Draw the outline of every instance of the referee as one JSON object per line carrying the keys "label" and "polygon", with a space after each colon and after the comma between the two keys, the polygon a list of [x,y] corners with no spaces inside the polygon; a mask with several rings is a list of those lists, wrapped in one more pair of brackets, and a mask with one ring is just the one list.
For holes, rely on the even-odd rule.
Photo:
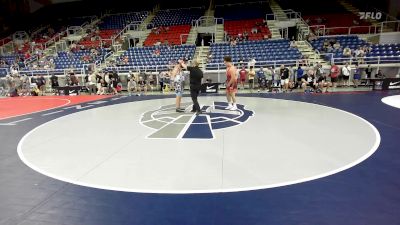
{"label": "referee", "polygon": [[199,68],[199,64],[197,60],[193,60],[192,62],[192,66],[187,66],[183,60],[179,61],[182,67],[190,72],[190,93],[193,103],[193,107],[191,112],[196,112],[197,115],[201,113],[201,110],[197,99],[201,89],[201,82],[203,77],[203,73],[201,69]]}

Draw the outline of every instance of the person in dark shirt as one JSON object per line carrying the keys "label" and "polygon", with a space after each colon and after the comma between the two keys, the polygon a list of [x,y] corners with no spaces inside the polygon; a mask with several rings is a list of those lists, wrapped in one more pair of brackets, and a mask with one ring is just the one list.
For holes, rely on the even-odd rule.
{"label": "person in dark shirt", "polygon": [[201,112],[200,106],[197,99],[201,89],[201,84],[203,76],[203,71],[199,68],[199,64],[197,60],[193,60],[192,62],[192,66],[187,66],[182,59],[179,62],[183,68],[188,70],[190,73],[190,93],[193,103],[193,107],[191,112],[196,112],[196,114],[200,114]]}
{"label": "person in dark shirt", "polygon": [[44,96],[45,91],[46,81],[43,75],[42,75],[38,78],[37,79],[37,85],[39,89],[42,96]]}
{"label": "person in dark shirt", "polygon": [[290,73],[288,68],[283,65],[281,65],[280,70],[281,86],[283,87],[283,91],[286,92],[288,90],[289,86],[289,78],[290,74],[288,73]]}
{"label": "person in dark shirt", "polygon": [[50,77],[50,81],[53,93],[56,94],[57,94],[57,91],[56,90],[58,86],[59,88],[58,77],[54,74]]}

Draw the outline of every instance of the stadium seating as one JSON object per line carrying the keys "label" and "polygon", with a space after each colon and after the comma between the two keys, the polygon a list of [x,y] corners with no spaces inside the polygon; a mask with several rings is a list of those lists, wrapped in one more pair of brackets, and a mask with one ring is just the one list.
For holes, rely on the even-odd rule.
{"label": "stadium seating", "polygon": [[[195,45],[181,45],[179,46],[170,47],[166,46],[159,46],[141,47],[131,48],[124,53],[121,57],[121,59],[127,56],[129,59],[129,63],[125,65],[120,65],[121,69],[125,67],[133,66],[138,67],[138,66],[142,67],[144,66],[153,67],[147,70],[156,70],[155,66],[162,66],[157,69],[167,69],[164,65],[169,65],[172,61],[176,61],[180,59],[192,59],[194,55],[196,47]],[[161,50],[158,56],[153,53],[157,49]]]}
{"label": "stadium seating", "polygon": [[[338,58],[343,58],[345,59],[340,59],[334,61],[342,63],[348,61],[347,57],[343,55],[343,48],[348,47],[353,51],[361,47],[366,46],[370,46],[372,50],[365,57],[375,57],[379,56],[383,58],[379,63],[387,63],[400,62],[400,44],[377,44],[371,45],[364,40],[361,39],[357,36],[337,36],[335,37],[323,37],[313,41],[311,43],[314,49],[322,51],[324,41],[328,40],[333,38],[340,43],[341,48],[337,50],[328,51],[327,53],[333,53],[326,55],[325,59],[330,61],[331,57]],[[376,59],[369,60],[365,60],[370,63],[377,63]]]}
{"label": "stadium seating", "polygon": [[[85,62],[83,62],[82,57],[86,55],[90,55],[90,50],[81,50],[74,53],[73,52],[73,57],[68,57],[67,53],[65,52],[60,52],[58,53],[58,57],[55,58],[54,61],[56,68],[57,69],[78,68],[82,68],[85,64],[89,64]],[[107,54],[107,50],[103,49],[100,49],[100,56],[97,56],[92,62],[99,60],[102,60],[105,54]]]}
{"label": "stadium seating", "polygon": [[[279,61],[276,63],[283,64],[295,64],[294,60],[301,58],[301,54],[299,50],[294,48],[290,48],[289,41],[285,40],[264,40],[260,41],[249,41],[240,43],[235,46],[231,46],[230,44],[226,43],[218,43],[212,44],[210,49],[212,56],[212,58],[206,68],[209,69],[216,69],[219,67],[214,63],[219,63],[219,64],[223,62],[223,57],[227,55],[231,56],[234,62],[238,62],[241,60],[247,62],[254,57],[257,62],[266,61]],[[257,63],[256,66],[264,65],[261,63]]]}
{"label": "stadium seating", "polygon": [[219,18],[221,17],[225,19],[223,20],[247,20],[261,18],[265,18],[265,15],[272,12],[267,3],[268,2],[255,2],[253,3],[247,3],[228,5],[216,5],[215,13],[215,17]]}
{"label": "stadium seating", "polygon": [[200,17],[204,15],[204,9],[198,8],[190,8],[186,9],[178,9],[160,10],[153,19],[149,25],[149,28],[154,27],[163,26],[184,25],[188,25],[192,23],[192,20],[196,20],[200,18]]}
{"label": "stadium seating", "polygon": [[0,47],[10,42],[11,41],[13,40],[9,37],[7,37],[0,40]]}
{"label": "stadium seating", "polygon": [[[346,34],[349,32],[348,27],[356,26],[357,27],[350,29],[353,34],[357,33],[361,34],[370,32],[368,27],[359,27],[362,26],[370,26],[371,24],[365,21],[360,21],[358,15],[348,13],[346,14],[335,14],[313,15],[303,16],[304,19],[310,26],[315,25],[325,25],[325,28],[336,28],[334,29],[328,29],[328,32],[325,33],[325,35],[329,35]],[[318,28],[314,28],[314,32],[315,30]],[[356,22],[357,24],[353,23]]]}
{"label": "stadium seating", "polygon": [[[261,40],[265,37],[263,36],[266,35],[270,38],[271,34],[270,30],[266,27],[262,25],[263,19],[253,19],[251,20],[227,21],[225,21],[224,25],[224,29],[227,33],[228,35],[233,36],[237,36],[238,34],[242,34],[245,32],[247,32],[249,36],[249,40]],[[251,31],[253,27],[258,27],[259,31],[258,33],[252,34]],[[256,26],[256,24],[261,24],[258,26]]]}
{"label": "stadium seating", "polygon": [[119,30],[123,29],[126,25],[135,21],[142,21],[147,17],[148,13],[147,11],[142,11],[144,12],[138,12],[122,14],[110,15],[103,19],[103,20],[99,26],[100,30],[115,30],[119,29]]}
{"label": "stadium seating", "polygon": [[[160,30],[158,34],[153,32],[149,34],[149,35],[143,44],[145,45],[143,46],[149,46],[153,45],[157,42],[159,41],[159,42],[163,43],[167,40],[169,44],[175,45],[179,45],[181,44],[181,40],[180,38],[181,34],[188,34],[190,31],[190,25],[177,25],[179,26],[162,27],[166,29],[164,29]],[[184,45],[185,44],[187,40],[187,35],[186,35],[182,37],[182,41]]]}

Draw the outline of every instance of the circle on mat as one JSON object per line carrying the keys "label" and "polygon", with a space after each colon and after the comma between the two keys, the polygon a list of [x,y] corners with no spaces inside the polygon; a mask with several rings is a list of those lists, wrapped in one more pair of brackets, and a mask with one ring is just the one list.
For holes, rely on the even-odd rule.
{"label": "circle on mat", "polygon": [[[294,101],[252,97],[241,97],[238,102],[258,114],[235,128],[213,130],[214,139],[190,139],[146,138],[154,129],[142,125],[139,121],[144,112],[153,111],[155,107],[171,104],[174,100],[170,98],[116,104],[87,110],[65,116],[46,123],[31,131],[22,138],[18,146],[18,153],[23,162],[34,170],[53,178],[79,185],[117,191],[156,193],[194,193],[229,192],[262,189],[294,184],[322,178],[350,168],[366,159],[375,152],[380,142],[380,136],[375,127],[365,120],[353,114],[337,109],[316,104]],[[203,105],[212,105],[216,101],[224,102],[224,97],[207,96],[199,99]]]}
{"label": "circle on mat", "polygon": [[400,109],[400,95],[396,95],[392,96],[389,96],[381,99],[382,102],[393,107],[398,108]]}
{"label": "circle on mat", "polygon": [[[158,109],[145,112],[140,119],[140,123],[147,127],[154,129],[155,131],[148,136],[148,138],[160,138],[193,139],[207,139],[214,138],[213,130],[231,127],[243,124],[253,115],[252,111],[245,109],[245,106],[241,104],[237,104],[237,110],[232,110],[228,109],[228,104],[225,102],[219,102],[215,101],[212,105],[206,105],[202,107],[204,112],[198,115],[192,112],[181,113],[176,111],[175,105],[167,105],[159,107]],[[189,111],[192,105],[187,103],[182,105]]]}

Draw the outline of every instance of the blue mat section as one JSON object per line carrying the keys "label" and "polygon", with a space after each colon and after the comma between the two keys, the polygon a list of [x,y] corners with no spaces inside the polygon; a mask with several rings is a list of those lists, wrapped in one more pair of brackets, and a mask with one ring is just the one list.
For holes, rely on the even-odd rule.
{"label": "blue mat section", "polygon": [[[211,128],[207,120],[207,117],[202,115],[199,115],[198,117],[197,115],[193,122],[189,127],[185,134],[184,134],[183,138],[192,138],[209,139],[213,138],[213,134],[212,133]],[[196,123],[202,123],[200,124],[194,124]]]}

